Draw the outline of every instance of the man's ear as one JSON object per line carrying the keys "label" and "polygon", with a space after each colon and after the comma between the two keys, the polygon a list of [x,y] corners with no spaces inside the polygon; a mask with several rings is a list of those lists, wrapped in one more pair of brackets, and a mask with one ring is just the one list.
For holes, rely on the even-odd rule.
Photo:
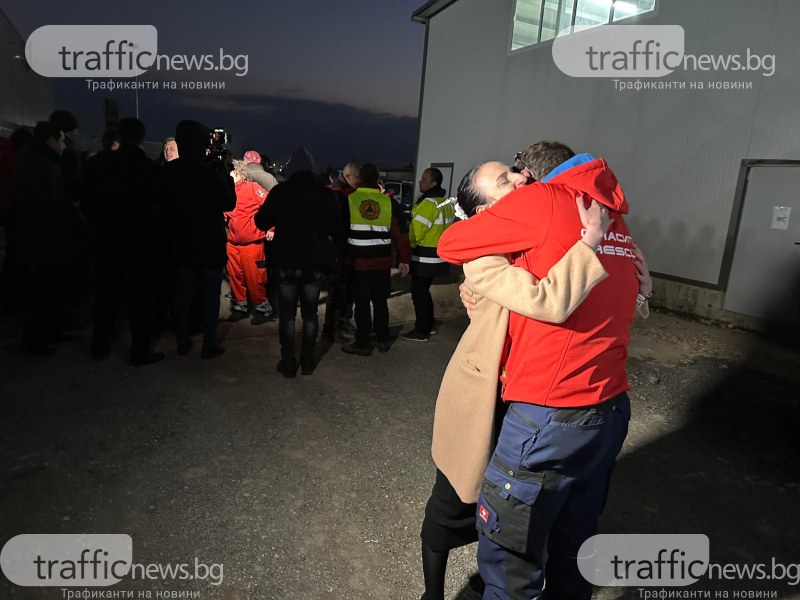
{"label": "man's ear", "polygon": [[475,208],[475,214],[478,214],[488,208],[488,205],[484,204]]}

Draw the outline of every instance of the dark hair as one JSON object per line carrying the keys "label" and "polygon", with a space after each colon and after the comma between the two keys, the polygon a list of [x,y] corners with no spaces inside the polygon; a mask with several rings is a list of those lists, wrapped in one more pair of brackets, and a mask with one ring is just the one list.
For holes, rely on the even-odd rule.
{"label": "dark hair", "polygon": [[441,187],[443,180],[443,173],[437,168],[432,167],[425,169],[425,173],[426,172],[430,173],[433,179],[437,186]]}
{"label": "dark hair", "polygon": [[49,120],[55,127],[62,131],[67,132],[74,130],[78,128],[78,122],[75,116],[70,112],[66,110],[55,110],[50,115]]}
{"label": "dark hair", "polygon": [[476,165],[464,175],[458,187],[457,194],[457,202],[466,215],[470,217],[477,214],[477,209],[481,206],[487,205],[489,201],[480,191],[477,186],[475,181],[478,170],[487,163],[483,162]]}
{"label": "dark hair", "polygon": [[542,181],[548,174],[561,164],[575,156],[575,154],[569,147],[562,143],[554,141],[541,141],[534,144],[524,151],[519,154],[515,164],[515,168],[527,168],[535,180]]}
{"label": "dark hair", "polygon": [[379,181],[380,176],[378,168],[373,163],[366,163],[360,168],[359,177],[363,185],[367,185],[372,184],[377,185]]}
{"label": "dark hair", "polygon": [[118,131],[114,128],[108,128],[104,133],[101,138],[101,146],[104,151],[112,150],[114,142],[120,143],[120,137]]}
{"label": "dark hair", "polygon": [[59,140],[63,132],[50,121],[41,121],[36,123],[33,132],[33,140],[38,144],[44,145],[50,139]]}
{"label": "dark hair", "polygon": [[127,143],[136,145],[140,145],[145,141],[146,131],[144,124],[138,119],[131,117],[121,119],[117,124],[117,127],[121,143]]}
{"label": "dark hair", "polygon": [[18,152],[19,152],[29,145],[33,138],[33,134],[28,128],[20,127],[12,132],[12,134],[8,137],[10,142]]}

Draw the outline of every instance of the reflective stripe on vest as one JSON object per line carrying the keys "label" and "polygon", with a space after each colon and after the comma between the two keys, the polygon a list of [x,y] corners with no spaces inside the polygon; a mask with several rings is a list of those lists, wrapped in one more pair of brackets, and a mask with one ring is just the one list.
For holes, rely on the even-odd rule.
{"label": "reflective stripe on vest", "polygon": [[446,262],[438,257],[436,250],[439,240],[444,232],[455,220],[455,210],[453,205],[449,200],[442,198],[425,198],[414,207],[413,211],[412,228],[414,228],[414,222],[418,223],[424,227],[424,232],[421,237],[416,239],[416,245],[412,251],[412,260],[419,262],[434,263]]}
{"label": "reflective stripe on vest", "polygon": [[377,189],[365,188],[359,188],[348,197],[348,203],[350,218],[350,231],[348,241],[351,253],[355,256],[368,257],[376,257],[391,256],[391,227],[392,211],[391,200]]}

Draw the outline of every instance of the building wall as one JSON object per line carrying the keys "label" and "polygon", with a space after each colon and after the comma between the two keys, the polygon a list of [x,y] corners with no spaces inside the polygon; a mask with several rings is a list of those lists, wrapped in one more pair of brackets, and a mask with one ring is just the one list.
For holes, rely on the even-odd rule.
{"label": "building wall", "polygon": [[777,55],[775,76],[768,78],[752,73],[675,72],[668,81],[754,81],[753,90],[686,90],[617,92],[611,79],[573,79],[561,73],[553,63],[550,43],[508,54],[514,0],[459,0],[430,20],[422,107],[418,170],[433,162],[453,162],[456,182],[476,162],[489,159],[512,161],[515,152],[540,139],[558,139],[579,152],[587,151],[606,158],[621,180],[632,208],[627,223],[647,254],[652,272],[712,285],[718,282],[742,159],[800,159],[800,120],[797,101],[800,96],[800,62],[796,61],[796,33],[800,28],[800,4],[794,0],[659,0],[658,11],[637,21],[641,24],[679,24],[685,28],[687,54],[757,53]]}
{"label": "building wall", "polygon": [[33,126],[38,120],[46,120],[53,109],[53,90],[51,81],[38,75],[28,68],[25,59],[25,43],[4,13],[0,10],[0,83],[0,135],[8,134],[8,130],[20,125]]}

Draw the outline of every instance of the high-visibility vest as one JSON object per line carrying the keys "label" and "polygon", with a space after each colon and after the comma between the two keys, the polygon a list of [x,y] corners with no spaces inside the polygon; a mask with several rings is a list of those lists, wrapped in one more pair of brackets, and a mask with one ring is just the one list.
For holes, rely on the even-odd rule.
{"label": "high-visibility vest", "polygon": [[391,239],[392,207],[390,198],[377,189],[360,187],[348,197],[350,220],[350,228],[348,240],[348,250],[351,255],[365,258],[386,257],[391,256]]}
{"label": "high-visibility vest", "polygon": [[412,248],[412,260],[421,263],[445,263],[438,255],[436,250],[439,240],[444,232],[455,220],[455,208],[450,200],[443,198],[432,198],[428,197],[420,201],[412,210],[412,218],[409,235]]}

